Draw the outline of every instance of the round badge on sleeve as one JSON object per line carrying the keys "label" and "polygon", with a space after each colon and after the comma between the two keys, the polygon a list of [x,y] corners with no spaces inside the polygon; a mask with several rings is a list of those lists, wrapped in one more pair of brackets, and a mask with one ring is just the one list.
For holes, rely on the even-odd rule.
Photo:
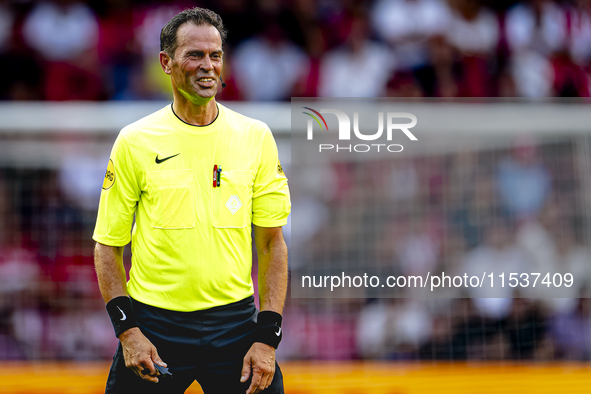
{"label": "round badge on sleeve", "polygon": [[113,160],[109,160],[108,166],[106,171],[104,180],[102,188],[106,190],[112,187],[115,181],[115,174],[114,165],[112,161]]}

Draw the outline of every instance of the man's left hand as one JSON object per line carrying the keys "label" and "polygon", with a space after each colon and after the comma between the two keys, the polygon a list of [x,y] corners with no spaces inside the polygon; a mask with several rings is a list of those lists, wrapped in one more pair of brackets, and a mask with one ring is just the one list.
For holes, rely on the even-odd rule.
{"label": "man's left hand", "polygon": [[273,347],[263,343],[255,342],[251,347],[244,358],[242,371],[242,375],[240,381],[243,383],[247,381],[252,373],[252,380],[246,394],[256,394],[270,386],[274,377],[275,369],[275,350]]}

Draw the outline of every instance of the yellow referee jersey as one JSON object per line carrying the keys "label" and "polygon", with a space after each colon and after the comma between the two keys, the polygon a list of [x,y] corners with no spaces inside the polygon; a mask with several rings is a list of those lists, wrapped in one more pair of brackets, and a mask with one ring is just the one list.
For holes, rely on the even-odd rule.
{"label": "yellow referee jersey", "polygon": [[[124,128],[114,144],[104,181],[93,240],[111,246],[125,246],[132,238],[132,265],[127,291],[134,299],[153,306],[176,311],[195,311],[239,301],[253,294],[251,274],[252,258],[251,223],[263,227],[277,227],[285,225],[290,211],[290,202],[287,181],[278,159],[277,148],[271,132],[265,123],[238,114],[218,103],[219,113],[215,121],[208,126],[194,126],[184,123],[174,114],[170,105]],[[221,168],[220,179],[214,186],[214,168]]]}

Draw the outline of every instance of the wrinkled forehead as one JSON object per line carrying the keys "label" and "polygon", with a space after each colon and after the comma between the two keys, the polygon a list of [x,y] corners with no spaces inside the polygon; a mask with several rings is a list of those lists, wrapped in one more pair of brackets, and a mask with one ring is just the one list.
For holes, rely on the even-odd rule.
{"label": "wrinkled forehead", "polygon": [[192,50],[215,51],[222,51],[222,41],[219,31],[214,26],[207,24],[200,25],[198,26],[189,21],[181,25],[177,31],[177,50]]}

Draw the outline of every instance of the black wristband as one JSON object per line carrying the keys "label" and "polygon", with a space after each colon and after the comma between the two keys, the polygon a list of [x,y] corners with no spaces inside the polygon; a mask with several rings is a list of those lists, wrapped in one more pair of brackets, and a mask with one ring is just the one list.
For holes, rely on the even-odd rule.
{"label": "black wristband", "polygon": [[281,327],[282,321],[282,316],[278,313],[270,311],[263,311],[258,314],[257,321],[257,327],[253,335],[253,342],[261,342],[273,347],[276,349],[281,341],[282,337],[282,331]]}
{"label": "black wristband", "polygon": [[262,311],[258,313],[257,319],[257,323],[259,326],[270,325],[272,324],[281,327],[282,323],[282,315],[278,313],[271,311]]}
{"label": "black wristband", "polygon": [[118,338],[121,333],[133,327],[139,327],[135,316],[130,298],[126,296],[121,296],[112,299],[107,303],[106,308],[114,328],[115,334]]}

